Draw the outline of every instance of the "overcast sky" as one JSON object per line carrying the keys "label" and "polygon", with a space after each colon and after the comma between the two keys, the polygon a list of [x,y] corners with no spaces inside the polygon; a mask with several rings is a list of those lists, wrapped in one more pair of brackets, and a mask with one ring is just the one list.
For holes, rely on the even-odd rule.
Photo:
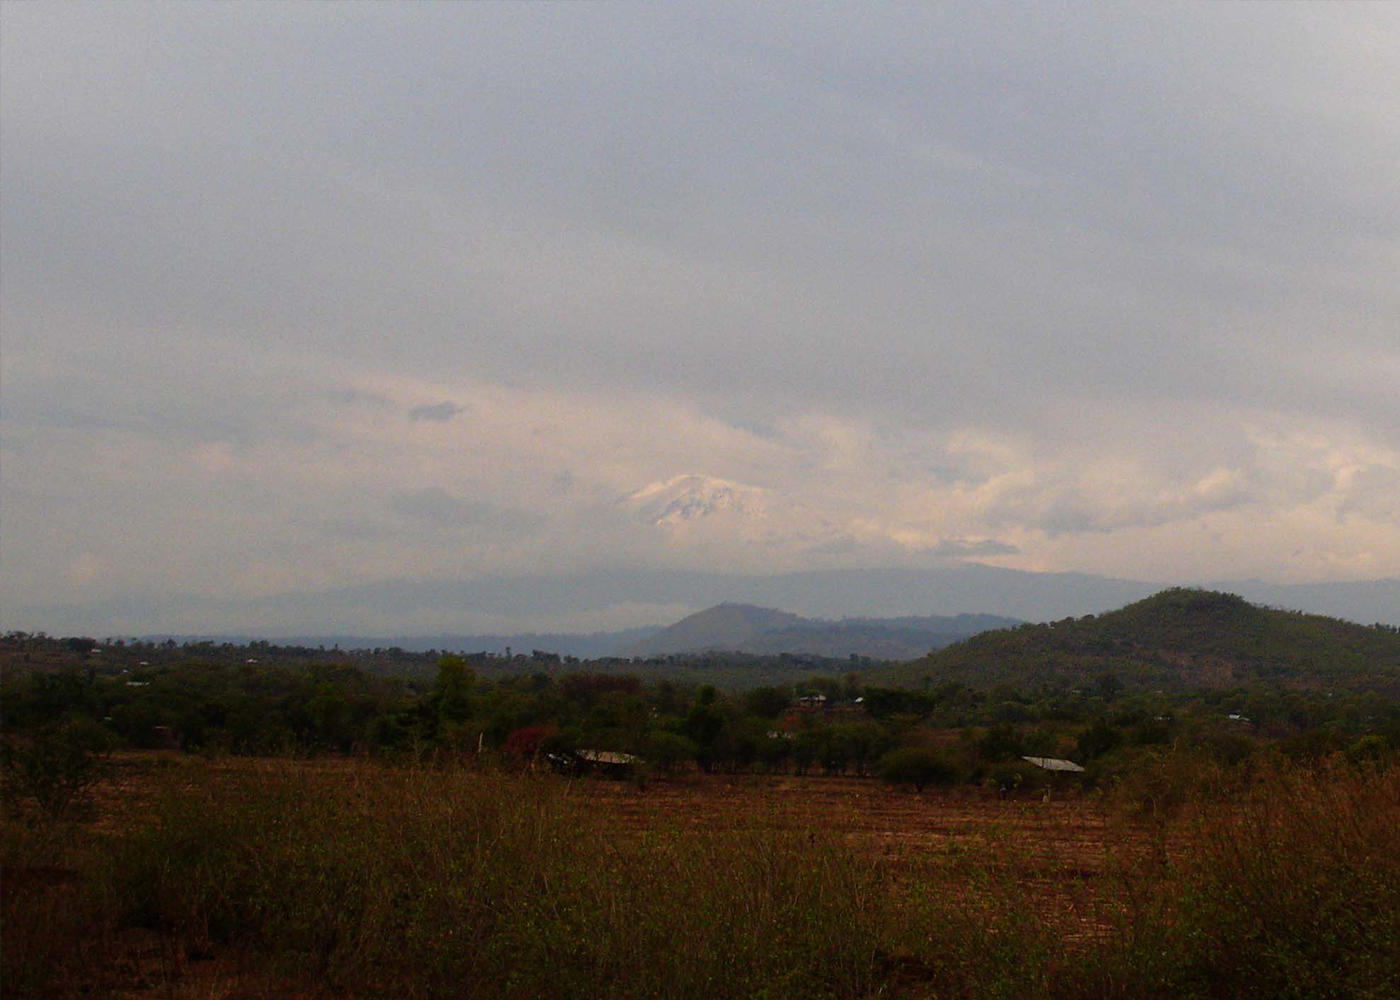
{"label": "overcast sky", "polygon": [[[624,566],[760,573],[833,567],[934,566],[958,560],[1179,582],[1251,576],[1282,583],[1400,576],[1400,5],[201,5],[4,4],[0,17],[0,601],[5,626],[64,628],[63,608],[127,598],[251,599],[387,580],[565,573]],[[683,473],[727,481],[740,507],[662,525],[619,498]]]}

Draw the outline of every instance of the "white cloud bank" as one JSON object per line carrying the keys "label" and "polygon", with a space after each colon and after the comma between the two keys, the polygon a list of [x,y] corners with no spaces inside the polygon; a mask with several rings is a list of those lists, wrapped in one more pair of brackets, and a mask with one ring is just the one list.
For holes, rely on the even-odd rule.
{"label": "white cloud bank", "polygon": [[[787,418],[762,435],[721,421],[682,401],[651,396],[624,398],[480,384],[429,383],[367,375],[328,388],[307,368],[303,391],[271,425],[296,429],[243,439],[194,428],[179,433],[115,424],[14,432],[6,441],[7,521],[43,525],[49,530],[5,534],[7,564],[48,567],[42,574],[6,574],[7,607],[103,600],[129,592],[256,596],[404,577],[442,578],[560,573],[620,565],[763,573],[841,566],[921,566],[964,557],[1008,568],[1093,571],[1132,578],[1193,579],[1256,576],[1285,581],[1393,576],[1400,565],[1400,454],[1349,427],[1314,423],[1260,433],[1257,414],[1222,420],[1187,453],[1170,440],[1078,435],[1069,443],[962,428],[895,427],[828,415]],[[422,398],[449,399],[462,413],[453,420],[408,422],[403,417]],[[142,399],[156,387],[134,380],[125,390]],[[672,477],[694,467],[714,476]]]}

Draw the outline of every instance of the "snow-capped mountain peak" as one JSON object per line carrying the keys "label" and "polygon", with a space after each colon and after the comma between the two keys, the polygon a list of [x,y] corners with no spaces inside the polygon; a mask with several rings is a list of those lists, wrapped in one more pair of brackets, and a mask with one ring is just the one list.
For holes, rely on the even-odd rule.
{"label": "snow-capped mountain peak", "polygon": [[694,473],[687,473],[649,484],[623,497],[620,503],[636,512],[638,517],[653,525],[674,525],[726,511],[752,515],[763,514],[763,489]]}

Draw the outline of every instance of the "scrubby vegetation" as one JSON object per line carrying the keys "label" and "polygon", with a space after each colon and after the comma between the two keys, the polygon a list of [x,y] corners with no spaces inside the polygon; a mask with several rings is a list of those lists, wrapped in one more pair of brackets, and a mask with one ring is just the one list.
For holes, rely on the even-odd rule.
{"label": "scrubby vegetation", "polygon": [[[891,688],[860,675],[805,677],[727,692],[714,685],[652,680],[532,657],[505,670],[478,657],[437,654],[430,663],[328,651],[141,647],[11,634],[0,644],[3,784],[3,976],[7,993],[216,995],[200,962],[238,979],[238,995],[593,997],[1386,997],[1400,995],[1400,858],[1391,847],[1400,822],[1400,707],[1386,688],[1398,635],[1388,630],[1316,625],[1344,640],[1314,647],[1310,660],[1275,652],[1277,614],[1218,595],[1171,591],[1115,617],[992,634],[952,653],[1019,648],[1075,670],[1020,676],[989,654],[983,676]],[[1187,641],[1236,666],[1154,689],[1117,645],[1110,660],[1080,655],[1086,636],[1180,656]],[[1243,648],[1283,667],[1278,684],[1238,667]],[[1072,758],[1084,773],[1048,772],[1023,758]],[[603,759],[626,783],[577,778]]]}
{"label": "scrubby vegetation", "polygon": [[1125,787],[1083,806],[1108,825],[1094,871],[1046,853],[1047,842],[1010,836],[991,810],[958,844],[929,839],[892,856],[877,838],[857,833],[859,813],[795,816],[753,785],[742,808],[635,818],[590,783],[455,764],[431,767],[304,761],[143,760],[105,807],[105,823],[68,825],[59,837],[12,814],[4,835],[3,971],[8,992],[56,995],[115,991],[113,956],[133,934],[160,942],[162,966],[145,974],[163,996],[210,988],[199,961],[232,953],[263,993],[369,997],[756,997],[1388,997],[1400,987],[1394,957],[1400,947],[1400,865],[1391,843],[1400,821],[1400,769],[1338,760],[1308,767],[1267,761],[1244,775],[1197,761],[1171,761],[1174,789]]}
{"label": "scrubby vegetation", "polygon": [[1109,613],[987,632],[914,661],[873,672],[878,681],[899,686],[949,683],[1086,686],[1106,675],[1113,675],[1126,690],[1224,688],[1263,684],[1276,688],[1381,693],[1392,699],[1400,697],[1400,628],[1382,624],[1364,626],[1317,615],[1258,607],[1232,594],[1175,588]]}

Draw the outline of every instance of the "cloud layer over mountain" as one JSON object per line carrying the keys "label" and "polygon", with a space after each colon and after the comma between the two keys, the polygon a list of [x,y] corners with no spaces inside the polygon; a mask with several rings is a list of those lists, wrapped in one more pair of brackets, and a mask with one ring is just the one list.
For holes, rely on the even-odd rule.
{"label": "cloud layer over mountain", "polygon": [[533,577],[626,567],[747,574],[959,562],[1181,582],[1253,576],[1275,582],[1400,577],[1400,38],[1400,13],[1388,6],[1102,7],[179,6],[7,5],[0,41],[0,223],[4,254],[0,301],[0,603],[6,627],[62,628],[71,607],[200,599],[214,607],[387,580]]}

